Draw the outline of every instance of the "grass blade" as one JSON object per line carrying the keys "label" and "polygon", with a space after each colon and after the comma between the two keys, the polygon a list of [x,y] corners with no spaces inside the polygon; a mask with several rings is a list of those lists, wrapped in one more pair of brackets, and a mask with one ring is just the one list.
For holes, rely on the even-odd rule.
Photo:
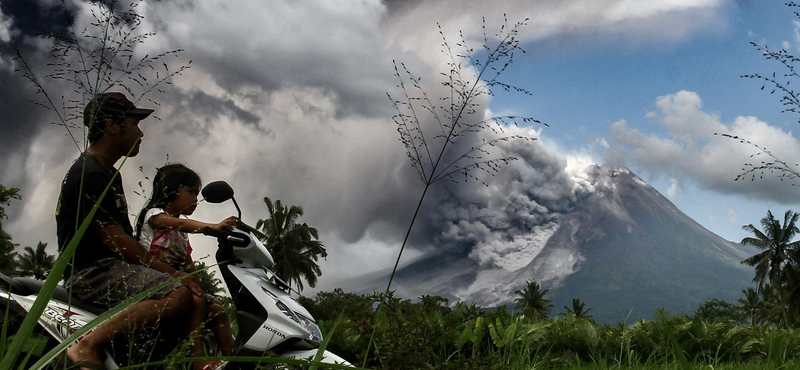
{"label": "grass blade", "polygon": [[[340,324],[343,319],[343,315],[339,314],[332,327],[329,333],[325,337],[318,350],[313,360],[315,362],[319,363],[323,360],[325,350],[336,329],[336,327]],[[317,365],[312,365],[308,370],[317,370]]]}

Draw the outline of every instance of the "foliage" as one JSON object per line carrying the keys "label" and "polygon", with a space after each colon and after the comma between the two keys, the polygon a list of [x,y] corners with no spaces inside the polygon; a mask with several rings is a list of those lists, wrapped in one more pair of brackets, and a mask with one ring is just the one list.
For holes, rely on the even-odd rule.
{"label": "foliage", "polygon": [[47,253],[45,249],[47,244],[40,241],[35,250],[29,246],[25,246],[23,254],[19,255],[17,260],[18,268],[18,276],[30,276],[38,280],[44,280],[52,269],[55,262],[56,257]]}
{"label": "foliage", "polygon": [[16,272],[16,253],[14,250],[16,245],[12,241],[11,236],[3,230],[2,223],[7,216],[5,211],[5,207],[10,205],[12,199],[20,200],[19,189],[17,188],[7,188],[0,183],[0,273],[8,275],[14,275]]}
{"label": "foliage", "polygon": [[737,305],[715,298],[714,298],[700,305],[693,315],[693,320],[715,321],[723,319],[728,320],[736,324],[744,324],[747,320],[749,316],[748,311],[743,304]]}
{"label": "foliage", "polygon": [[299,206],[283,206],[280,200],[275,200],[274,205],[270,198],[265,197],[264,202],[267,206],[269,214],[268,219],[260,219],[255,226],[262,232],[259,237],[275,259],[275,274],[290,285],[294,282],[299,290],[303,290],[303,280],[307,281],[310,287],[316,286],[318,276],[322,274],[317,262],[320,256],[324,258],[328,255],[323,245],[319,240],[317,229],[307,225],[297,223],[297,219],[303,215],[303,209]]}
{"label": "foliage", "polygon": [[585,306],[585,302],[581,302],[579,298],[573,298],[572,303],[572,308],[565,306],[564,307],[566,314],[571,314],[577,318],[592,319],[592,315],[588,313],[592,308],[586,309]]}
{"label": "foliage", "polygon": [[199,261],[195,261],[195,268],[198,272],[197,275],[200,280],[202,288],[205,292],[209,294],[216,295],[223,292],[222,283],[220,279],[215,277],[215,272],[209,269],[207,265],[203,262]]}
{"label": "foliage", "polygon": [[774,217],[770,210],[761,221],[762,229],[760,230],[751,224],[743,226],[743,229],[754,234],[754,237],[747,237],[742,240],[742,245],[751,245],[763,251],[741,262],[755,268],[754,282],[758,283],[759,288],[763,288],[767,280],[776,291],[780,308],[782,312],[783,326],[788,326],[796,324],[797,303],[800,302],[800,298],[797,293],[800,288],[800,281],[798,269],[798,262],[800,262],[800,242],[793,239],[800,231],[797,225],[800,214],[790,210],[785,213],[783,223]]}
{"label": "foliage", "polygon": [[5,211],[5,207],[10,205],[10,201],[13,199],[21,200],[21,196],[19,194],[20,189],[16,188],[7,188],[0,183],[0,230],[2,225],[2,220],[7,218]]}
{"label": "foliage", "polygon": [[[423,296],[414,302],[396,297],[392,293],[384,297],[379,294],[359,295],[338,289],[332,292],[319,292],[314,299],[304,298],[300,301],[316,318],[325,333],[330,328],[335,318],[341,315],[343,319],[333,334],[329,349],[352,362],[364,362],[369,369],[498,369],[573,368],[626,369],[683,368],[682,357],[689,368],[775,368],[797,366],[800,353],[800,339],[797,330],[739,324],[724,317],[706,319],[697,316],[671,315],[664,310],[658,310],[651,321],[640,320],[632,325],[598,325],[589,319],[577,317],[571,313],[551,319],[512,314],[504,307],[488,310],[458,302],[450,307],[443,297]],[[363,350],[372,329],[375,329],[375,351],[365,359]]]}
{"label": "foliage", "polygon": [[552,305],[549,300],[544,297],[549,291],[548,289],[542,290],[540,284],[534,281],[526,281],[526,286],[522,289],[514,292],[518,296],[515,300],[517,307],[522,309],[524,313],[534,318],[550,316],[549,315],[552,309]]}

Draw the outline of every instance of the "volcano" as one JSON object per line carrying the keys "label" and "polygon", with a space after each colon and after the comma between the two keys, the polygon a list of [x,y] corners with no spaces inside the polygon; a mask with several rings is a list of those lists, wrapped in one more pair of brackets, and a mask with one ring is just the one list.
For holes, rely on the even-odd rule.
{"label": "volcano", "polygon": [[[521,261],[512,269],[496,267],[486,268],[472,258],[469,246],[431,254],[407,265],[397,271],[392,287],[398,297],[413,298],[423,294],[440,295],[451,300],[477,304],[483,307],[514,306],[515,291],[524,287],[527,281],[536,281],[550,291],[546,297],[552,301],[554,314],[560,312],[576,297],[585,303],[598,323],[630,322],[638,318],[650,318],[658,308],[665,308],[672,313],[691,313],[702,303],[712,298],[735,302],[742,290],[752,285],[753,269],[739,263],[756,252],[751,249],[726,240],[706,229],[686,215],[655,189],[626,168],[610,169],[594,166],[590,171],[595,191],[580,200],[549,227],[531,231],[531,240],[540,239],[542,244],[519,255],[529,257],[529,262]],[[380,292],[389,278],[384,275],[369,286]]]}

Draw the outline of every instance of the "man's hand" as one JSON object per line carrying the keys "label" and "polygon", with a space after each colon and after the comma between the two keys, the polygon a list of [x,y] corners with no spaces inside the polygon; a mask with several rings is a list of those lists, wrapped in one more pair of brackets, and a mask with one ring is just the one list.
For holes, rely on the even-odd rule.
{"label": "man's hand", "polygon": [[198,277],[194,275],[187,276],[179,273],[176,273],[175,277],[177,278],[183,276],[181,279],[181,283],[185,286],[195,295],[199,297],[204,297],[207,295],[202,288],[202,286]]}

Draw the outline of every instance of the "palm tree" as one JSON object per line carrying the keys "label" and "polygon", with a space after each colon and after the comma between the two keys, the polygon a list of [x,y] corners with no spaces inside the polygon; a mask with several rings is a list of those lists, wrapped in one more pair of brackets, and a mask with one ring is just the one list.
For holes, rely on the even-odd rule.
{"label": "palm tree", "polygon": [[52,269],[55,262],[55,256],[48,254],[45,250],[47,243],[39,242],[35,250],[29,246],[25,246],[23,254],[18,255],[18,276],[31,276],[38,280],[44,280]]}
{"label": "palm tree", "polygon": [[304,214],[301,206],[282,206],[280,200],[273,202],[266,196],[264,200],[269,212],[269,217],[264,220],[259,220],[256,226],[263,234],[259,236],[275,259],[276,274],[290,285],[295,282],[299,290],[303,289],[302,280],[306,280],[310,287],[316,287],[317,277],[321,275],[321,271],[317,262],[319,257],[327,258],[327,252],[323,245],[318,239],[318,231],[304,223],[299,225],[296,220]]}
{"label": "palm tree", "polygon": [[785,319],[785,315],[783,315],[783,305],[782,305],[778,294],[771,284],[765,284],[761,290],[760,297],[762,304],[762,308],[759,314],[759,319],[763,322],[777,326],[779,326]]}
{"label": "palm tree", "polygon": [[518,308],[522,308],[523,312],[528,312],[535,317],[543,316],[545,317],[549,315],[552,309],[552,305],[549,300],[543,297],[550,291],[546,289],[542,291],[540,284],[534,281],[526,281],[526,287],[514,293],[519,296],[514,300]]}
{"label": "palm tree", "polygon": [[744,296],[738,299],[738,301],[742,310],[747,313],[751,316],[751,326],[756,326],[756,318],[759,313],[764,309],[764,303],[761,299],[757,290],[751,287],[745,290],[741,290]]}
{"label": "palm tree", "polygon": [[769,211],[767,216],[761,219],[762,231],[751,224],[743,226],[744,230],[753,233],[755,237],[747,237],[742,240],[742,245],[751,245],[764,251],[742,261],[742,263],[755,267],[755,276],[753,281],[758,283],[760,290],[768,279],[777,292],[785,323],[789,324],[787,313],[783,308],[786,304],[786,291],[793,290],[797,283],[793,269],[791,256],[796,255],[799,243],[792,240],[800,231],[797,226],[797,222],[800,217],[800,213],[793,212],[789,209],[785,214],[783,224]]}
{"label": "palm tree", "polygon": [[208,267],[204,262],[198,261],[194,261],[195,267],[198,272],[197,275],[200,281],[201,286],[204,292],[208,294],[215,295],[218,293],[223,292],[223,288],[221,287],[222,281],[215,277],[215,272],[208,268]]}
{"label": "palm tree", "polygon": [[564,307],[567,313],[571,313],[576,318],[592,319],[593,316],[588,312],[592,309],[585,309],[585,303],[581,302],[579,298],[572,298],[572,308],[565,306]]}

